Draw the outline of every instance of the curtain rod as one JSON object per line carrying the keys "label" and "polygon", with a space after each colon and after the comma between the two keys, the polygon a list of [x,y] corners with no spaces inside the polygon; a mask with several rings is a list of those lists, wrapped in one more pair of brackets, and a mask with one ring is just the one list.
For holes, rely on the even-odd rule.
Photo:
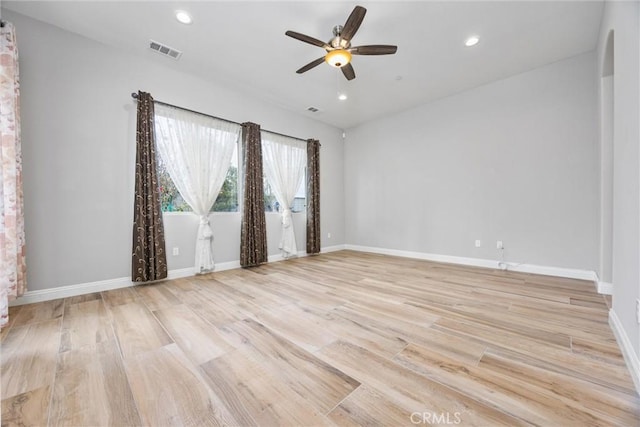
{"label": "curtain rod", "polygon": [[[234,121],[222,118],[208,114],[193,110],[160,101],[154,100],[154,104],[155,103],[175,108],[179,109],[193,113],[223,121],[229,123],[237,124],[238,126],[243,124]],[[285,137],[295,139],[300,141],[307,142],[307,140],[300,138],[268,130],[262,129],[263,131]],[[137,99],[139,94],[135,93],[131,93],[132,98]]]}

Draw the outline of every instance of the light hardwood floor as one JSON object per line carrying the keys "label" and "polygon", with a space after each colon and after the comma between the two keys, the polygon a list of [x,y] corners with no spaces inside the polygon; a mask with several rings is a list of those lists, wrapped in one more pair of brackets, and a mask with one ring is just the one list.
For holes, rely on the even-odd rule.
{"label": "light hardwood floor", "polygon": [[11,308],[11,326],[2,331],[2,426],[34,425],[111,426],[310,425],[616,426],[640,426],[640,402],[607,321],[607,303],[590,282],[457,266],[355,252],[342,251],[241,270],[235,270]]}

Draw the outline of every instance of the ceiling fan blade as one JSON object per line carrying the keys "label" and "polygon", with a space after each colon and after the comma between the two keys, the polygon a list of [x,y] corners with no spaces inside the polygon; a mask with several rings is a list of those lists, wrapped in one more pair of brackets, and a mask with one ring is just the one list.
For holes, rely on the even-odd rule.
{"label": "ceiling fan blade", "polygon": [[297,70],[296,73],[301,74],[319,65],[324,62],[324,56],[313,61]]}
{"label": "ceiling fan blade", "polygon": [[346,21],[340,34],[340,37],[349,41],[350,41],[355,34],[359,28],[364,18],[366,13],[366,9],[361,6],[356,6]]}
{"label": "ceiling fan blade", "polygon": [[355,72],[353,67],[350,63],[345,65],[341,68],[341,69],[343,73],[347,80],[351,80],[355,79]]}
{"label": "ceiling fan blade", "polygon": [[395,54],[397,50],[397,46],[389,45],[368,45],[364,46],[359,46],[349,49],[350,53],[356,55],[380,55]]}
{"label": "ceiling fan blade", "polygon": [[314,38],[297,32],[291,31],[286,31],[286,35],[293,38],[313,45],[327,49],[328,48],[330,48],[328,44],[324,42]]}

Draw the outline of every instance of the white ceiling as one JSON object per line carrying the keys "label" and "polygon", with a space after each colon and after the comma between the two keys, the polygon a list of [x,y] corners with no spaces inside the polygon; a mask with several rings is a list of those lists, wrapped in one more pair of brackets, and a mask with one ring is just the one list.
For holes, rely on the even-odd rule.
{"label": "white ceiling", "polygon": [[[364,122],[595,49],[603,7],[602,1],[506,1],[474,2],[396,1],[352,2],[304,1],[291,2],[269,1],[215,1],[183,2],[169,1],[123,2],[3,1],[2,7],[171,66],[232,87],[274,104],[344,129]],[[357,77],[351,81],[345,80],[340,71],[323,64],[301,75],[294,73],[301,66],[323,55],[323,49],[284,36],[285,30],[294,30],[322,40],[330,40],[333,26],[343,24],[356,3],[368,9],[363,23],[353,40],[353,45],[374,44],[393,44],[398,46],[398,54],[386,56],[354,56],[352,61]],[[147,49],[150,38],[185,52],[179,61],[163,57]],[[174,15],[176,9],[187,10],[195,21],[190,26],[178,23]],[[463,41],[471,34],[478,34],[482,40],[476,47],[466,48]],[[349,98],[345,102],[337,99],[337,91],[346,92]],[[306,112],[308,106],[319,108],[319,113]]]}

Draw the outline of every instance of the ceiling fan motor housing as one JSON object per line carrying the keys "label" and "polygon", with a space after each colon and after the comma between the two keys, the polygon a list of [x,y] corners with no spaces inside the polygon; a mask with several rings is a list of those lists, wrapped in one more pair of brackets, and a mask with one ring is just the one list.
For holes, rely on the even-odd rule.
{"label": "ceiling fan motor housing", "polygon": [[335,37],[330,40],[329,43],[330,46],[336,49],[346,49],[350,47],[350,41],[342,38],[341,35],[343,29],[343,25],[336,25],[333,29],[333,33]]}

